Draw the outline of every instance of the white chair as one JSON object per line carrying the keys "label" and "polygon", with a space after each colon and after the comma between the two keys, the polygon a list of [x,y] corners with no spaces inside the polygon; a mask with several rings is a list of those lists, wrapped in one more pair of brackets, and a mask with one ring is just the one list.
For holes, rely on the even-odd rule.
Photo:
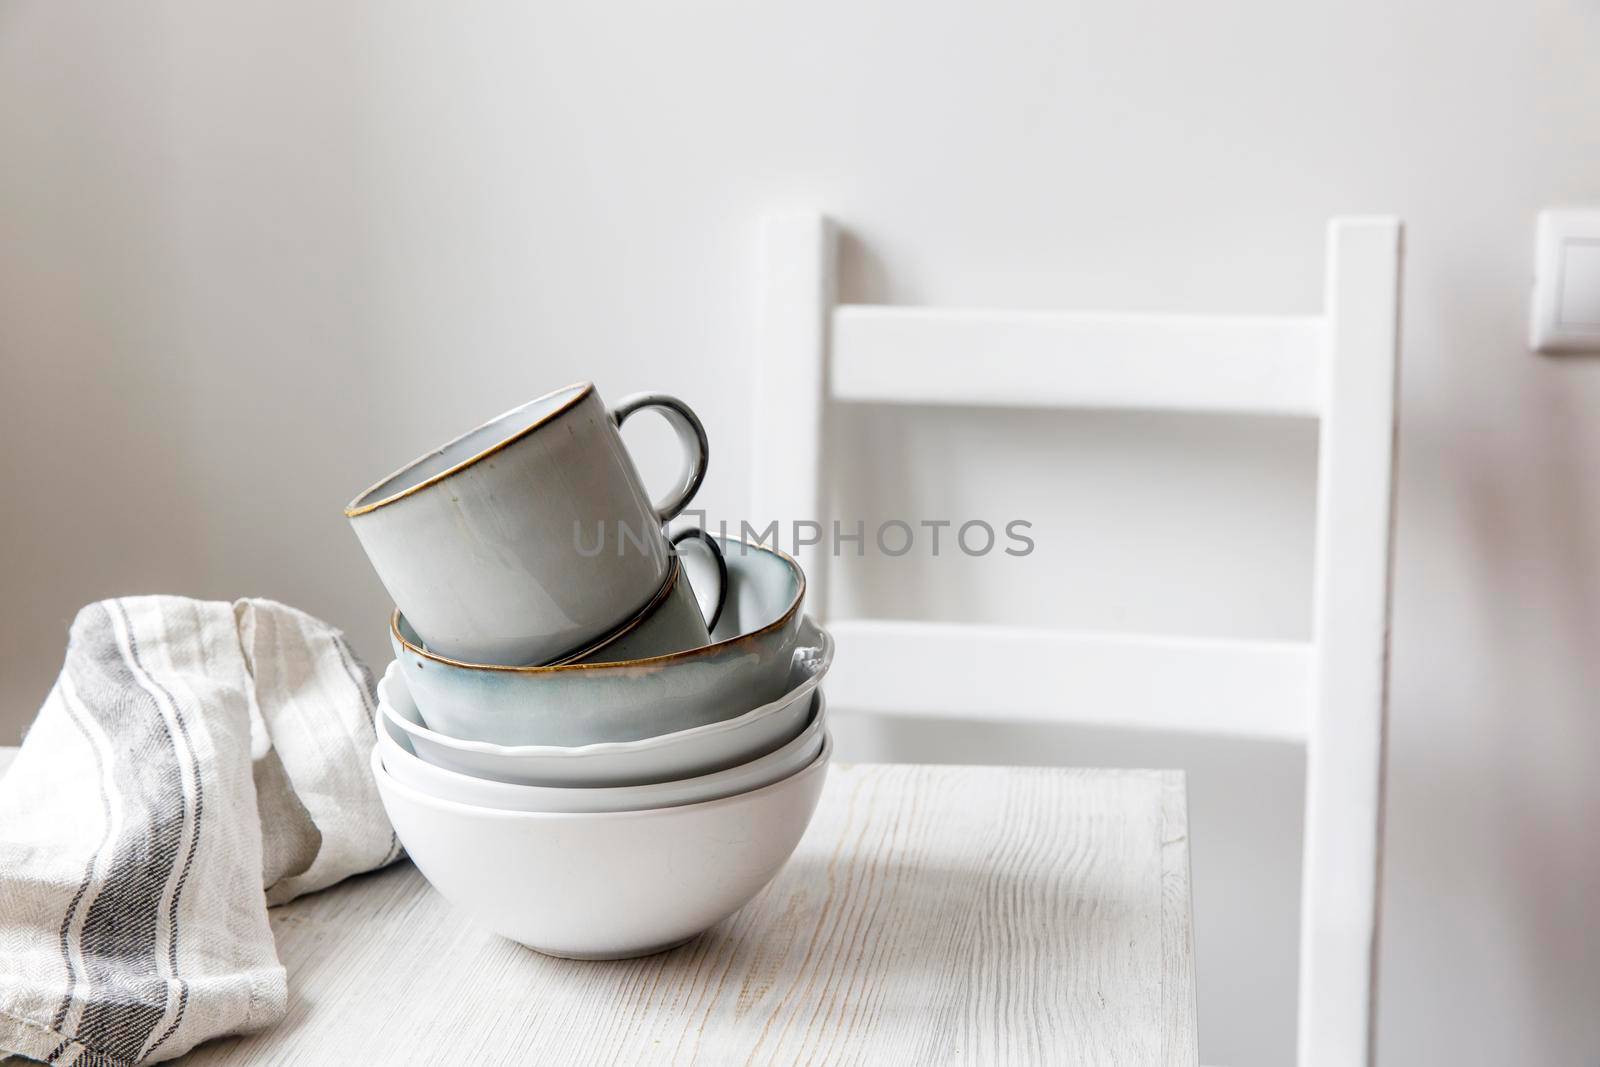
{"label": "white chair", "polygon": [[[1301,1066],[1368,1064],[1371,1056],[1382,825],[1401,225],[1391,218],[1336,220],[1329,227],[1325,309],[1320,317],[1229,317],[969,311],[835,305],[835,235],[828,219],[803,213],[767,219],[755,400],[753,514],[761,523],[824,519],[825,410],[833,401],[1280,414],[1320,419],[1313,632],[1310,643],[1118,636],[1008,627],[851,619],[830,622],[839,645],[829,699],[835,710],[984,720],[1070,722],[1298,741],[1307,745],[1298,1040]],[[811,579],[810,611],[825,617],[826,554],[812,547],[800,553]],[[960,658],[972,665],[964,674],[920,670],[926,663]],[[1063,678],[1081,699],[1060,699]],[[969,369],[981,353],[981,379]]]}

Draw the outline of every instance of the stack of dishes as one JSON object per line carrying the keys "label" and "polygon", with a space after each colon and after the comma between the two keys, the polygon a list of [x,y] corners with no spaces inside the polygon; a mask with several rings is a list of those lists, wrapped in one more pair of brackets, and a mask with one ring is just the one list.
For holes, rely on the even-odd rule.
{"label": "stack of dishes", "polygon": [[[821,685],[832,659],[832,639],[803,614],[805,578],[796,561],[776,549],[695,532],[696,556],[680,558],[661,525],[687,503],[705,475],[706,439],[692,411],[671,397],[643,397],[607,412],[587,384],[540,398],[480,427],[375,485],[345,510],[398,607],[389,620],[395,657],[378,685],[379,719],[371,770],[397,834],[422,873],[441,894],[496,932],[551,955],[621,959],[681,944],[739,908],[773,878],[799,842],[815,808],[831,751]],[[690,458],[673,500],[650,504],[616,432],[623,418],[646,407],[658,407],[678,429]],[[597,534],[615,523],[614,544]]]}

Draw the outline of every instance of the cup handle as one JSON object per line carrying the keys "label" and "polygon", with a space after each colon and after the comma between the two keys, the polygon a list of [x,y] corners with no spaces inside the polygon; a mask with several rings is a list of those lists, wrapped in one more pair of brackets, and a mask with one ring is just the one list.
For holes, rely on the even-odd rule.
{"label": "cup handle", "polygon": [[676,433],[688,459],[678,481],[678,487],[666,500],[653,504],[659,521],[664,524],[681,512],[695,495],[705,478],[709,456],[709,443],[704,427],[693,411],[682,400],[663,394],[641,393],[626,397],[609,412],[613,422],[620,429],[626,419],[638,411],[648,408],[657,408]]}
{"label": "cup handle", "polygon": [[[715,563],[718,576],[718,588],[713,610],[706,617],[706,625],[708,632],[714,630],[724,609],[729,584],[728,569],[721,547],[716,540],[698,528],[689,528],[674,534],[670,539],[675,551],[684,541],[697,540],[706,547]],[[702,614],[706,615],[702,604]]]}

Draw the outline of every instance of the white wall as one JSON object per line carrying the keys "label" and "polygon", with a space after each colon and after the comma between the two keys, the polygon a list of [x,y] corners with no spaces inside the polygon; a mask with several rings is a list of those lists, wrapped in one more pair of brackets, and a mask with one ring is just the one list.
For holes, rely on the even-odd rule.
{"label": "white wall", "polygon": [[[1587,1063],[1600,1047],[1599,787],[1591,770],[1600,740],[1600,564],[1600,362],[1534,358],[1523,345],[1534,211],[1551,203],[1600,199],[1600,9],[1594,1],[1115,2],[496,5],[8,1],[0,19],[0,741],[15,737],[48,687],[75,607],[105,594],[273,595],[338,622],[377,660],[384,600],[338,510],[355,491],[405,458],[515,401],[586,376],[610,395],[666,387],[696,404],[714,436],[715,462],[703,499],[715,515],[743,515],[756,220],[769,208],[803,205],[830,211],[847,229],[846,297],[901,302],[1308,312],[1319,306],[1323,223],[1333,213],[1395,212],[1409,223],[1389,838],[1379,1052],[1384,1063]],[[1013,569],[857,570],[846,576],[856,608],[1287,635],[1305,632],[1312,437],[1291,423],[1249,422],[1219,429],[1139,416],[1057,420],[861,411],[840,432],[875,447],[875,466],[846,477],[840,508],[1004,511],[1039,520],[1039,553]],[[1299,760],[1284,751],[1080,734],[1031,743],[1041,758],[1190,767],[1205,1058],[1235,1064],[1283,1064],[1291,1047]],[[953,729],[898,751],[970,759],[1002,758],[1006,736]],[[932,441],[957,470],[949,480],[913,475]],[[1236,473],[1206,480],[1202,455]]]}

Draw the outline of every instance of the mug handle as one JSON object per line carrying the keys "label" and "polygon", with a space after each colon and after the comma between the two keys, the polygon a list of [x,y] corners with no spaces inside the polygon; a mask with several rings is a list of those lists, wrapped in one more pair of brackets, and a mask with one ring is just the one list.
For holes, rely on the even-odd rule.
{"label": "mug handle", "polygon": [[[715,564],[718,576],[718,588],[713,610],[706,617],[706,627],[708,632],[714,630],[724,609],[729,584],[728,569],[721,547],[716,540],[698,528],[689,528],[678,532],[670,538],[675,550],[684,542],[690,540],[697,540],[707,548]],[[702,615],[706,614],[702,605]]]}
{"label": "mug handle", "polygon": [[619,430],[626,419],[638,411],[648,408],[657,408],[676,433],[688,459],[680,476],[678,487],[666,500],[653,504],[658,520],[664,524],[681,512],[694,496],[704,481],[709,459],[709,443],[704,427],[693,411],[681,400],[664,394],[640,393],[626,397],[608,413]]}

